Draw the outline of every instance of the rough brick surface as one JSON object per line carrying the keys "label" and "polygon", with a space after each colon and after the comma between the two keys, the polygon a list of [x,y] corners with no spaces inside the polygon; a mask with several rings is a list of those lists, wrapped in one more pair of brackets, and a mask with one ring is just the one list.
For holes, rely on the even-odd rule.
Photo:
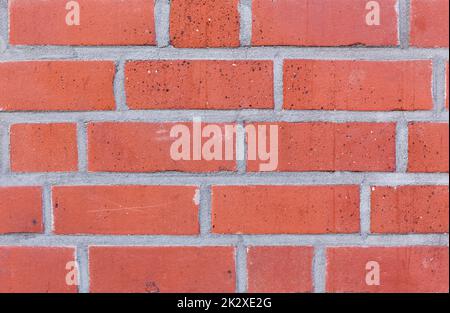
{"label": "rough brick surface", "polygon": [[449,0],[411,0],[411,26],[410,37],[411,45],[419,47],[449,47]]}
{"label": "rough brick surface", "polygon": [[183,48],[220,47],[237,47],[240,45],[239,36],[239,19],[238,6],[239,0],[173,0],[171,5],[170,24],[170,37],[172,45],[176,47]]}
{"label": "rough brick surface", "polygon": [[[348,248],[331,248],[327,250],[327,291],[332,292],[444,292],[449,291],[449,252],[448,247],[392,247],[386,248],[380,247],[368,248],[350,247]],[[367,263],[372,261],[379,263],[380,273],[380,285],[366,285],[366,276],[369,271],[366,268]]]}
{"label": "rough brick surface", "polygon": [[199,190],[195,187],[157,186],[78,186],[74,187],[53,187],[53,207],[55,218],[55,232],[59,234],[126,234],[183,235],[194,235],[199,233],[198,213]]}
{"label": "rough brick surface", "polygon": [[[176,140],[176,138],[171,138],[170,134],[171,128],[176,124],[170,123],[157,124],[149,123],[92,123],[88,125],[89,157],[89,170],[93,172],[150,172],[169,171],[194,172],[234,171],[236,168],[236,161],[218,160],[207,161],[203,160],[181,160],[177,161],[171,158],[170,152],[171,146]],[[192,124],[186,124],[192,131]],[[191,156],[193,152],[191,148]]]}
{"label": "rough brick surface", "polygon": [[271,61],[180,61],[128,62],[126,68],[127,105],[132,109],[247,109],[252,108],[256,109],[273,108],[273,67]]}
{"label": "rough brick surface", "polygon": [[77,286],[66,284],[66,277],[69,271],[66,270],[66,263],[75,261],[75,252],[73,248],[53,247],[13,247],[0,247],[0,284],[0,293],[72,293],[77,292]]}
{"label": "rough brick surface", "polygon": [[235,276],[234,249],[229,247],[141,247],[91,247],[89,252],[90,258],[91,292],[133,292],[146,293],[169,292],[235,292]]}
{"label": "rough brick surface", "polygon": [[431,82],[432,82],[432,66],[430,61],[397,61],[385,62],[363,61],[328,61],[306,60],[290,60],[284,62],[284,105],[285,109],[318,110],[379,111],[422,110],[431,110],[433,106]]}
{"label": "rough brick surface", "polygon": [[371,231],[375,233],[448,233],[449,229],[449,191],[448,186],[400,186],[398,187],[372,187],[371,206]]}
{"label": "rough brick surface", "polygon": [[359,188],[355,186],[213,186],[212,193],[212,232],[219,234],[310,234],[335,233],[354,233],[359,231]]}
{"label": "rough brick surface", "polygon": [[11,136],[10,140],[11,152],[11,170],[15,172],[72,172],[78,170],[77,133],[77,128],[75,124],[67,123],[54,123],[50,124],[15,124],[11,126]]}
{"label": "rough brick surface", "polygon": [[248,292],[266,293],[281,292],[288,293],[311,292],[313,287],[311,274],[313,253],[312,247],[250,247],[248,250],[247,262],[248,278]]}
{"label": "rough brick surface", "polygon": [[77,111],[110,110],[114,109],[115,105],[113,87],[114,66],[113,62],[97,61],[29,61],[25,62],[0,62],[0,90],[8,91],[0,93],[0,111]]}
{"label": "rough brick surface", "polygon": [[275,1],[253,0],[253,24],[252,45],[257,46],[278,46],[282,45],[291,46],[349,46],[354,45],[377,46],[393,46],[398,45],[396,0],[387,0],[377,1],[380,6],[380,25],[368,25],[365,18],[372,10],[366,8],[368,1],[364,0],[317,0],[313,1],[303,0],[279,0]]}
{"label": "rough brick surface", "polygon": [[[0,292],[9,292],[269,292],[448,292],[449,198],[449,139],[448,0],[30,0],[0,0]],[[79,267],[78,287],[66,283],[77,275],[68,261],[76,259]],[[373,271],[380,265],[380,286],[369,285],[377,278]]]}
{"label": "rough brick surface", "polygon": [[79,25],[68,25],[65,17],[69,14],[69,21],[73,21],[71,14],[73,7],[66,8],[68,1],[52,0],[43,1],[13,0],[10,4],[10,43],[16,45],[155,45],[154,0],[129,0],[125,1],[109,0],[87,0],[79,1],[80,17]]}
{"label": "rough brick surface", "polygon": [[449,172],[449,128],[448,123],[411,123],[409,126],[409,159],[408,170],[411,172]]}
{"label": "rough brick surface", "polygon": [[[363,172],[380,171],[391,172],[395,170],[395,124],[387,123],[279,123],[279,145],[278,154],[279,162],[277,170],[290,172],[303,171],[348,171]],[[259,171],[260,164],[268,163],[259,159],[248,163],[248,171]]]}
{"label": "rough brick surface", "polygon": [[42,195],[41,188],[37,187],[0,187],[0,234],[19,233],[38,233],[43,231],[42,214]]}

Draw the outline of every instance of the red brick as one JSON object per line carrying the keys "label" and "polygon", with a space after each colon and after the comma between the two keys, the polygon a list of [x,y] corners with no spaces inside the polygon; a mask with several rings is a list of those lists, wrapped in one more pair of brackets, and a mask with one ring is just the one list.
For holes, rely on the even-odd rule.
{"label": "red brick", "polygon": [[361,111],[429,110],[433,109],[432,89],[431,85],[432,79],[432,65],[430,61],[328,61],[306,60],[289,60],[284,62],[284,108],[300,110],[338,110]]}
{"label": "red brick", "polygon": [[154,0],[129,0],[125,1],[109,0],[86,0],[78,1],[80,8],[80,25],[66,25],[66,15],[73,10],[66,10],[67,1],[55,0],[40,1],[18,0],[10,1],[10,42],[14,45],[155,45]]}
{"label": "red brick", "polygon": [[41,188],[37,187],[0,187],[0,234],[17,233],[36,233],[43,232],[42,215],[42,199]]}
{"label": "red brick", "polygon": [[371,224],[371,231],[375,233],[449,233],[449,191],[448,186],[401,186],[399,187],[372,187]]}
{"label": "red brick", "polygon": [[77,170],[78,166],[77,141],[77,129],[76,124],[66,123],[64,124],[54,123],[52,124],[16,124],[12,125],[10,130],[11,164],[12,171],[17,172],[72,172]]}
{"label": "red brick", "polygon": [[[327,250],[328,265],[327,270],[327,292],[373,292],[393,293],[405,292],[410,293],[433,292],[448,292],[449,286],[449,252],[448,247],[416,247],[389,247],[361,248],[357,247],[341,248],[331,248]],[[380,266],[380,286],[366,284],[366,274],[370,271],[366,269],[366,264],[372,261],[378,262]]]}
{"label": "red brick", "polygon": [[194,235],[199,233],[198,216],[198,202],[199,192],[197,188],[188,186],[183,187],[171,186],[78,186],[68,187],[53,187],[53,204],[55,223],[55,233],[60,234],[104,234],[125,235],[129,234],[150,235]]}
{"label": "red brick", "polygon": [[146,61],[128,62],[126,66],[126,80],[127,104],[132,109],[226,109],[273,108],[273,66],[272,61],[187,61],[178,60],[174,61]]}
{"label": "red brick", "polygon": [[355,233],[359,231],[359,188],[355,186],[212,186],[212,232],[218,234],[312,234],[335,233]]}
{"label": "red brick", "polygon": [[150,172],[169,171],[194,172],[234,171],[236,168],[236,161],[218,160],[207,161],[201,160],[181,160],[172,160],[170,152],[170,148],[177,138],[170,138],[170,130],[175,125],[187,125],[192,131],[192,123],[164,123],[160,124],[152,123],[91,123],[88,127],[88,137],[89,171],[96,172]]}
{"label": "red brick", "polygon": [[410,41],[412,46],[421,47],[449,47],[449,0],[411,0],[411,24]]}
{"label": "red brick", "polygon": [[299,46],[347,46],[354,45],[377,46],[398,46],[396,0],[378,0],[380,7],[380,25],[366,25],[366,15],[372,11],[366,9],[367,0],[279,0],[275,1],[259,0],[253,0],[253,27],[252,44],[256,46],[270,45]]}
{"label": "red brick", "polygon": [[172,45],[176,47],[183,48],[220,47],[238,47],[240,44],[239,32],[240,28],[238,6],[239,0],[171,0],[170,27],[170,37]]}
{"label": "red brick", "polygon": [[66,269],[67,262],[75,262],[75,252],[73,248],[51,247],[0,247],[0,287],[0,293],[72,293],[77,292],[77,286],[69,285],[66,282],[66,277],[71,271]]}
{"label": "red brick", "polygon": [[409,157],[408,172],[449,172],[449,127],[448,123],[411,123],[409,126]]}
{"label": "red brick", "polygon": [[248,249],[248,291],[259,293],[289,293],[312,292],[313,288],[312,283],[312,268],[313,248],[309,247],[252,247]]}
{"label": "red brick", "polygon": [[230,247],[91,247],[89,252],[90,272],[90,292],[108,292],[115,293],[130,292],[137,293],[180,292],[191,293],[206,292],[227,293],[235,291],[235,272],[234,249]]}
{"label": "red brick", "polygon": [[28,61],[24,62],[10,62],[0,63],[0,90],[5,91],[0,94],[0,111],[77,111],[110,110],[115,108],[114,92],[113,91],[114,63],[101,61]]}
{"label": "red brick", "polygon": [[[279,143],[278,156],[279,160],[277,171],[282,172],[311,171],[324,171],[385,172],[392,172],[396,169],[395,154],[395,124],[391,123],[279,123]],[[260,165],[268,162],[259,160],[253,161],[249,160],[247,169],[252,172],[260,170]],[[253,124],[254,125],[270,125],[264,124]]]}

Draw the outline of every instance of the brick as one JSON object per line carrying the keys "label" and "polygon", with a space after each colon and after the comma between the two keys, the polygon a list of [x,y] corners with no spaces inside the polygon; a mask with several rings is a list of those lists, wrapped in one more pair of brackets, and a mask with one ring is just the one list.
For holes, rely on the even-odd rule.
{"label": "brick", "polygon": [[[192,172],[236,171],[236,161],[214,160],[209,161],[203,160],[184,160],[172,160],[170,152],[171,146],[178,139],[170,137],[170,131],[174,125],[184,125],[188,126],[192,133],[192,123],[181,123],[177,124],[171,123],[112,123],[92,123],[88,125],[88,139],[89,171],[94,172],[152,172],[169,171]],[[191,148],[191,157],[193,152]]]}
{"label": "brick", "polygon": [[136,45],[155,45],[154,0],[129,0],[125,1],[111,0],[79,0],[80,14],[80,25],[68,25],[65,17],[69,14],[69,20],[73,21],[71,13],[73,12],[72,6],[66,9],[68,1],[54,0],[41,1],[15,0],[10,2],[10,42],[14,45]]}
{"label": "brick", "polygon": [[131,234],[138,235],[194,235],[199,233],[198,212],[199,191],[196,187],[184,186],[103,186],[64,186],[60,187],[53,187],[53,205],[56,234],[102,234],[125,235]]}
{"label": "brick", "polygon": [[11,170],[15,172],[72,172],[77,170],[78,166],[77,139],[77,129],[76,124],[68,123],[55,123],[51,124],[15,124],[11,126],[10,133],[10,144]]}
{"label": "brick", "polygon": [[252,46],[349,46],[355,45],[374,46],[398,46],[396,0],[378,0],[380,7],[380,25],[367,25],[366,16],[373,11],[366,9],[367,0],[279,0],[275,1],[253,0],[253,25]]}
{"label": "brick", "polygon": [[70,278],[70,272],[72,268],[66,270],[67,262],[75,262],[75,251],[73,248],[51,247],[0,247],[0,284],[0,293],[73,293],[77,292],[77,286],[66,284],[66,277]]}
{"label": "brick", "polygon": [[[416,247],[385,247],[363,248],[358,247],[340,248],[331,248],[327,250],[327,280],[326,289],[330,292],[369,292],[398,293],[402,292],[411,293],[448,292],[449,286],[449,252],[448,247]],[[366,270],[367,263],[372,261],[379,263],[380,273],[380,285],[366,285],[366,275],[371,270]]]}
{"label": "brick", "polygon": [[89,253],[90,273],[91,277],[90,284],[90,291],[95,293],[102,292],[117,293],[122,292],[145,293],[173,292],[194,293],[202,292],[215,293],[227,293],[234,292],[236,283],[235,272],[234,249],[230,247],[90,247]]}
{"label": "brick", "polygon": [[115,108],[114,92],[113,91],[114,63],[103,61],[25,61],[23,62],[0,62],[0,90],[8,91],[0,93],[0,111],[80,111],[111,110]]}
{"label": "brick", "polygon": [[398,111],[429,110],[433,109],[432,88],[432,65],[430,61],[329,61],[307,60],[289,60],[284,62],[284,108],[299,110],[337,110],[360,111]]}
{"label": "brick", "polygon": [[42,213],[42,195],[41,188],[37,187],[0,187],[0,234],[21,233],[38,233],[43,232]]}
{"label": "brick", "polygon": [[398,187],[372,187],[371,204],[371,231],[375,233],[449,233],[449,191],[448,186],[400,186]]}
{"label": "brick", "polygon": [[411,16],[410,45],[417,47],[449,47],[449,0],[411,0]]}
{"label": "brick", "polygon": [[274,108],[273,85],[273,61],[198,61],[176,60],[174,61],[147,61],[127,62],[126,67],[126,81],[127,103],[131,109],[262,109]]}
{"label": "brick", "polygon": [[312,268],[313,248],[309,247],[250,247],[248,250],[247,262],[248,274],[248,291],[258,293],[291,293],[312,292],[313,288],[312,281]]}
{"label": "brick", "polygon": [[[278,163],[277,172],[316,171],[341,171],[364,172],[392,172],[396,169],[395,134],[395,124],[391,123],[278,123],[279,134]],[[248,161],[248,170],[252,172],[260,171],[260,165],[268,162],[257,159]],[[270,125],[266,123],[250,124],[251,125]]]}
{"label": "brick", "polygon": [[449,127],[448,123],[409,123],[409,153],[408,172],[449,172]]}
{"label": "brick", "polygon": [[218,234],[313,234],[336,233],[355,233],[359,231],[359,188],[355,186],[212,186],[212,232]]}
{"label": "brick", "polygon": [[173,0],[171,2],[170,25],[170,37],[172,45],[179,48],[225,47],[238,47],[240,43],[239,33],[240,29],[238,6],[239,0]]}

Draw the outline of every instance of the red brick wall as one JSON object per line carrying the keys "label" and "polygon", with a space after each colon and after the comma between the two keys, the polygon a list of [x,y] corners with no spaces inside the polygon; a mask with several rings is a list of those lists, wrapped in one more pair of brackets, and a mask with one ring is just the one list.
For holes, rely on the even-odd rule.
{"label": "red brick wall", "polygon": [[[0,0],[0,292],[448,292],[449,172],[448,86],[449,0],[252,0],[107,0],[49,1]],[[273,126],[278,130],[277,167],[270,173],[260,170],[266,159],[176,160],[169,154],[175,141],[170,131],[178,124],[195,133],[193,118],[202,118],[202,131],[242,126]],[[238,136],[230,141],[237,145]]]}

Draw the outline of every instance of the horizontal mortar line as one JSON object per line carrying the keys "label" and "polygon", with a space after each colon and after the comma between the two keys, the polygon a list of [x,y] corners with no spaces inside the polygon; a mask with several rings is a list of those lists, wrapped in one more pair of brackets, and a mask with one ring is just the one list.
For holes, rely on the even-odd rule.
{"label": "horizontal mortar line", "polygon": [[231,172],[209,173],[189,173],[162,172],[158,173],[25,173],[5,174],[0,176],[0,186],[18,186],[41,185],[66,185],[70,186],[81,185],[187,185],[191,186],[210,185],[325,185],[362,184],[378,186],[421,185],[449,185],[449,175],[445,173],[385,173],[367,172],[363,173],[353,172],[293,172],[271,173],[242,173]]}
{"label": "horizontal mortar line", "polygon": [[143,236],[131,235],[127,236],[121,235],[117,236],[113,235],[83,235],[77,236],[69,235],[65,236],[59,235],[4,235],[0,236],[0,246],[69,246],[86,245],[137,246],[220,246],[231,245],[238,246],[242,237],[242,242],[245,246],[282,245],[331,246],[415,246],[420,245],[449,246],[449,234],[408,234],[402,235],[394,234],[372,235],[364,237],[358,234],[334,234],[312,235],[211,235],[199,237],[197,236]]}
{"label": "horizontal mortar line", "polygon": [[180,49],[172,47],[162,48],[150,46],[107,46],[103,47],[57,46],[16,46],[7,48],[0,56],[0,61],[52,59],[57,59],[61,58],[87,60],[119,59],[132,60],[189,59],[244,60],[257,59],[273,59],[277,57],[289,59],[295,58],[324,59],[336,60],[341,59],[367,59],[386,60],[409,59],[431,59],[437,57],[448,59],[448,48],[416,48],[402,49],[398,47],[281,47],[257,47],[223,48],[213,49],[209,48],[193,49]]}
{"label": "horizontal mortar line", "polygon": [[131,110],[127,111],[60,112],[0,112],[0,119],[5,123],[32,123],[62,121],[71,122],[171,122],[192,121],[194,117],[201,117],[204,122],[234,122],[238,121],[259,122],[376,122],[418,121],[445,122],[449,122],[449,112],[419,111],[392,111],[388,112],[372,111],[329,111],[313,110],[283,111],[279,112],[271,110]]}

